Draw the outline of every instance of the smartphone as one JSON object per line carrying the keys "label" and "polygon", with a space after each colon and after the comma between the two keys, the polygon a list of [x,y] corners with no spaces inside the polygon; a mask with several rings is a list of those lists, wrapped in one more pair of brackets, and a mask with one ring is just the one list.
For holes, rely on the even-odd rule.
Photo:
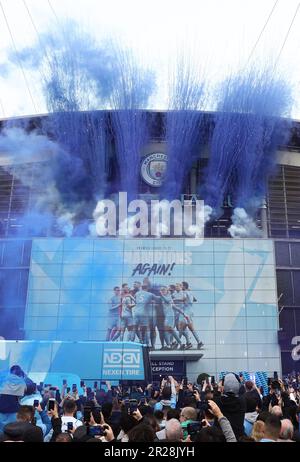
{"label": "smartphone", "polygon": [[73,430],[73,422],[67,422],[67,429],[68,431]]}
{"label": "smartphone", "polygon": [[55,399],[51,399],[51,397],[48,401],[48,411],[54,410],[55,408]]}
{"label": "smartphone", "polygon": [[124,405],[127,412],[128,414],[130,411],[130,403],[129,399],[125,399],[124,401]]}
{"label": "smartphone", "polygon": [[68,394],[70,391],[70,387],[66,387],[68,388],[66,390]]}
{"label": "smartphone", "polygon": [[141,405],[145,405],[146,403],[146,399],[147,398],[143,397],[140,399],[140,403]]}
{"label": "smartphone", "polygon": [[215,377],[213,376],[211,376],[211,384],[214,385],[215,385]]}
{"label": "smartphone", "polygon": [[72,392],[76,392],[77,390],[77,386],[78,385],[74,384],[72,386]]}
{"label": "smartphone", "polygon": [[93,408],[92,411],[92,415],[95,421],[95,423],[100,424],[101,422],[101,414],[102,408],[99,404],[99,406]]}
{"label": "smartphone", "polygon": [[83,418],[84,416],[84,422],[90,422],[91,415],[91,411],[92,411],[91,407],[84,407]]}
{"label": "smartphone", "polygon": [[67,385],[67,380],[65,379],[63,379],[63,385]]}
{"label": "smartphone", "polygon": [[43,382],[40,382],[40,387],[43,388],[44,384]]}
{"label": "smartphone", "polygon": [[106,432],[105,431],[101,426],[97,425],[98,426],[90,426],[89,429],[89,435],[94,436],[104,436]]}
{"label": "smartphone", "polygon": [[132,413],[136,411],[137,411],[138,407],[138,403],[137,400],[133,399],[131,399],[130,402],[130,413]]}
{"label": "smartphone", "polygon": [[187,430],[189,435],[192,436],[196,435],[201,429],[202,427],[202,423],[200,422],[192,422],[194,423],[189,423],[187,426]]}
{"label": "smartphone", "polygon": [[276,371],[274,371],[274,376],[272,377],[276,380],[278,380],[278,372]]}
{"label": "smartphone", "polygon": [[39,406],[39,400],[37,399],[35,400],[34,401],[34,405],[33,403],[34,408],[40,407]]}
{"label": "smartphone", "polygon": [[138,407],[138,403],[130,403],[130,412],[131,414],[137,411]]}
{"label": "smartphone", "polygon": [[85,386],[85,384],[83,380],[80,381],[80,386],[81,388]]}
{"label": "smartphone", "polygon": [[98,383],[96,380],[94,383],[94,389],[97,389],[98,387]]}

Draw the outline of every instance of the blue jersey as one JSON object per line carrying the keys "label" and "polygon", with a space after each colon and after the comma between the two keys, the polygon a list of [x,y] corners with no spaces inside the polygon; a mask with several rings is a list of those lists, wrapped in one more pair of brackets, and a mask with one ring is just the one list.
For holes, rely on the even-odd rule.
{"label": "blue jersey", "polygon": [[132,305],[134,305],[134,301],[133,297],[129,294],[122,296],[122,317],[132,317]]}
{"label": "blue jersey", "polygon": [[114,295],[110,300],[109,305],[109,314],[112,316],[118,316],[121,303],[121,296]]}
{"label": "blue jersey", "polygon": [[154,301],[160,300],[159,299],[159,297],[157,297],[153,294],[149,292],[142,290],[141,290],[136,293],[135,299],[136,303],[135,310],[135,314],[143,316],[147,316],[152,314],[151,309],[149,311],[148,305]]}
{"label": "blue jersey", "polygon": [[172,299],[173,299],[175,306],[176,304],[178,308],[182,309],[184,305],[186,297],[186,295],[184,291],[175,291],[172,295]]}
{"label": "blue jersey", "polygon": [[174,314],[173,307],[172,309],[173,301],[172,296],[169,294],[165,295],[161,295],[161,299],[163,310],[165,317],[173,316]]}
{"label": "blue jersey", "polygon": [[185,296],[184,309],[188,309],[192,308],[193,304],[194,297],[191,291],[186,291],[184,292]]}

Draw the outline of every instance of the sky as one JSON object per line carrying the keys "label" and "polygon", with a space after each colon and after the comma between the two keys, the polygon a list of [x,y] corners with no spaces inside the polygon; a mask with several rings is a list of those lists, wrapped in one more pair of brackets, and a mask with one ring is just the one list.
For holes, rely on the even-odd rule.
{"label": "sky", "polygon": [[[299,0],[150,0],[61,0],[0,0],[0,118],[35,114],[47,112],[41,88],[41,76],[38,72],[32,73],[25,69],[25,76],[17,65],[10,73],[6,71],[7,52],[14,47],[18,50],[35,42],[39,33],[60,28],[64,19],[74,19],[100,41],[109,37],[116,37],[119,42],[133,49],[142,64],[154,69],[158,77],[158,91],[152,102],[152,109],[163,109],[167,107],[167,97],[165,89],[167,71],[180,51],[190,57],[195,64],[205,70],[205,75],[213,85],[236,69],[243,67],[248,63],[267,63],[271,60],[277,61],[277,67],[289,80],[293,86],[295,103],[291,116],[300,120],[300,7],[289,32],[293,17],[299,4]],[[34,105],[31,100],[26,84],[26,80],[30,85]],[[273,7],[271,18],[267,21]]]}

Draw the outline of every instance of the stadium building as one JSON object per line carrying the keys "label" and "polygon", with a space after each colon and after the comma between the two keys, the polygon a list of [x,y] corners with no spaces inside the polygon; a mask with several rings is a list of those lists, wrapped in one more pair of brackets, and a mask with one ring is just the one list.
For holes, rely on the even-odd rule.
{"label": "stadium building", "polygon": [[[194,328],[205,347],[198,349],[191,330],[188,335],[194,347],[187,350],[161,350],[159,321],[155,333],[157,345],[150,353],[155,373],[164,372],[163,361],[169,361],[175,374],[186,373],[191,378],[202,371],[215,375],[231,370],[252,372],[263,371],[272,376],[274,369],[283,374],[300,370],[300,354],[297,350],[300,336],[300,123],[294,122],[289,141],[277,151],[277,171],[270,179],[265,203],[257,215],[257,225],[262,231],[262,238],[231,239],[228,233],[234,205],[229,193],[224,203],[222,216],[206,224],[204,242],[200,248],[185,248],[184,239],[173,235],[156,238],[116,239],[80,236],[64,237],[60,230],[47,225],[35,235],[26,235],[24,217],[31,211],[32,203],[40,193],[34,181],[34,171],[36,163],[48,162],[45,153],[34,157],[26,167],[28,171],[32,170],[32,184],[23,185],[17,172],[25,166],[18,159],[0,152],[0,235],[1,261],[0,334],[5,340],[82,341],[105,340],[107,333],[106,319],[109,301],[113,294],[113,287],[127,282],[131,288],[134,281],[142,282],[147,275],[153,287],[153,295],[158,297],[157,288],[159,284],[175,285],[179,282],[187,281],[194,296]],[[157,187],[154,183],[156,172],[163,173],[167,168],[164,126],[165,113],[148,113],[151,121],[151,140],[141,152],[141,170],[139,182],[139,196],[147,201],[157,197]],[[207,147],[190,171],[182,191],[182,200],[200,197],[198,187],[202,180],[209,155],[208,135]],[[107,183],[110,187],[109,197],[114,198],[118,192],[118,168],[115,153],[115,141],[111,133],[105,161]],[[45,116],[21,119],[28,132],[38,129]],[[162,265],[151,272],[137,270],[138,265]],[[157,254],[166,255],[166,261],[156,261]],[[108,274],[102,285],[101,277],[106,267]],[[207,114],[207,131],[211,124],[211,115]],[[170,270],[165,266],[173,264],[175,269]],[[145,169],[151,161],[153,169]],[[119,257],[118,269],[113,266]],[[81,279],[83,285],[75,288]],[[93,167],[87,164],[87,172]],[[104,116],[110,119],[110,112]]]}

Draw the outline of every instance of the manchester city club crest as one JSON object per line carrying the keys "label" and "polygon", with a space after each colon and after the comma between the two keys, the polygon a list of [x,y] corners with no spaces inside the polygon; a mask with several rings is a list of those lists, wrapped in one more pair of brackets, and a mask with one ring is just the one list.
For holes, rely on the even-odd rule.
{"label": "manchester city club crest", "polygon": [[144,181],[151,186],[155,187],[159,187],[161,186],[165,176],[167,164],[167,155],[163,153],[152,153],[145,156],[142,162],[141,167],[141,174]]}

